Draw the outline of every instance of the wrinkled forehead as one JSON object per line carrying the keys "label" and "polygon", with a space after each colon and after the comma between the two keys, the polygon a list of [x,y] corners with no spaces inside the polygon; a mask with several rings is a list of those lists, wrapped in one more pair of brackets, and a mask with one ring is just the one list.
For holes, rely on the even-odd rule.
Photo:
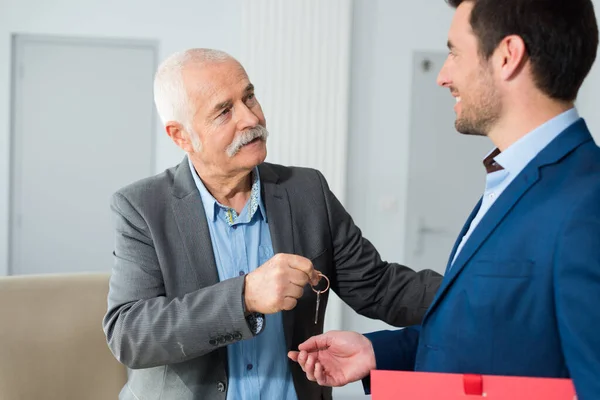
{"label": "wrinkled forehead", "polygon": [[200,64],[194,64],[186,66],[183,70],[183,82],[189,97],[192,100],[199,101],[203,104],[209,105],[221,101],[231,99],[242,94],[248,86],[250,82],[247,74],[242,66],[236,60],[229,60],[222,62],[215,62]]}

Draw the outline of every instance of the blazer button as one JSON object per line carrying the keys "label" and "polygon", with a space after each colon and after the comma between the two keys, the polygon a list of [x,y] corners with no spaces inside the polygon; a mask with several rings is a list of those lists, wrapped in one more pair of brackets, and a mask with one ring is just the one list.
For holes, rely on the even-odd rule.
{"label": "blazer button", "polygon": [[225,336],[225,340],[228,342],[232,342],[234,340],[233,335],[229,334],[226,334]]}
{"label": "blazer button", "polygon": [[242,340],[243,337],[241,333],[239,332],[235,332],[234,335],[235,340]]}
{"label": "blazer button", "polygon": [[217,339],[219,344],[224,344],[226,343],[225,338],[224,336],[219,336]]}
{"label": "blazer button", "polygon": [[209,342],[210,345],[215,346],[218,344],[217,340],[213,339],[210,339]]}
{"label": "blazer button", "polygon": [[219,381],[217,384],[217,390],[220,392],[225,392],[225,386],[224,382]]}

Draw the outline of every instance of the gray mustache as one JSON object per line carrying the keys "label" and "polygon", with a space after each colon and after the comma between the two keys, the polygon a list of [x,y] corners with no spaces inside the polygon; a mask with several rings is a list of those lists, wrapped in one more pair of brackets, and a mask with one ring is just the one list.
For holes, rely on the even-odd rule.
{"label": "gray mustache", "polygon": [[266,141],[269,134],[266,128],[260,125],[249,129],[242,132],[239,136],[235,138],[233,142],[227,147],[226,152],[229,157],[232,157],[239,152],[242,147],[257,138],[259,138]]}

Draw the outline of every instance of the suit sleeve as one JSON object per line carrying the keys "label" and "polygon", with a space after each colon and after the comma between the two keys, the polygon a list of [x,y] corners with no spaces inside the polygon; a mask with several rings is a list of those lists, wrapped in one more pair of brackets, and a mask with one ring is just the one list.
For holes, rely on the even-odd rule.
{"label": "suit sleeve", "polygon": [[442,276],[431,270],[424,270],[417,272],[403,265],[382,261],[379,254],[373,245],[363,237],[360,230],[335,196],[330,190],[323,176],[317,171],[326,202],[333,244],[336,275],[332,284],[341,299],[360,314],[371,318],[380,319],[394,326],[407,326],[420,324],[442,281]]}
{"label": "suit sleeve", "polygon": [[600,392],[600,333],[598,329],[600,318],[600,187],[594,190],[590,190],[573,210],[560,233],[555,253],[554,282],[556,313],[561,342],[567,366],[578,396],[580,400],[597,399]]}
{"label": "suit sleeve", "polygon": [[[420,331],[420,326],[414,326],[403,329],[392,331],[387,330],[370,333],[365,335],[371,342],[374,350],[376,361],[376,370],[414,371]],[[370,375],[363,380],[363,384],[366,394],[370,394]]]}
{"label": "suit sleeve", "polygon": [[144,368],[181,362],[200,356],[237,341],[254,337],[244,312],[243,297],[244,277],[229,279],[178,298],[167,298],[161,270],[151,236],[143,218],[122,194],[118,193],[112,197],[111,208],[115,216],[116,238],[114,254],[115,262],[110,280],[108,299],[108,310],[102,323],[110,349],[119,361],[131,368]]}

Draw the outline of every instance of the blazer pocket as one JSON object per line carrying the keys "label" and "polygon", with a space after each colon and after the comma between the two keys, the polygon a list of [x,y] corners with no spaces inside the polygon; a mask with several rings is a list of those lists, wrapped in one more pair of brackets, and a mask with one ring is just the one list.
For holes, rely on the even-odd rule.
{"label": "blazer pocket", "polygon": [[[327,249],[321,250],[323,251],[314,252],[315,256],[310,257],[306,257],[312,262],[314,269],[330,278],[329,269],[330,268],[327,263]],[[304,296],[307,296],[312,299],[314,296],[316,300],[316,294],[315,294],[311,285],[306,285],[304,289]],[[317,289],[324,289],[326,284],[323,278],[317,287]],[[321,296],[327,296],[329,289],[326,293],[321,294]],[[325,297],[321,297],[322,301]],[[313,305],[314,308],[314,302]]]}
{"label": "blazer pocket", "polygon": [[321,257],[326,254],[327,250],[328,249],[323,249],[322,251],[316,252],[316,255],[311,257],[307,257],[313,262],[313,264]]}
{"label": "blazer pocket", "polygon": [[535,262],[531,260],[476,260],[473,264],[473,273],[475,276],[505,278],[524,278],[532,276],[534,273]]}
{"label": "blazer pocket", "polygon": [[318,271],[326,275],[330,272],[332,262],[328,262],[328,252],[326,248],[323,251],[315,252],[316,256],[308,257],[312,263],[314,268]]}

